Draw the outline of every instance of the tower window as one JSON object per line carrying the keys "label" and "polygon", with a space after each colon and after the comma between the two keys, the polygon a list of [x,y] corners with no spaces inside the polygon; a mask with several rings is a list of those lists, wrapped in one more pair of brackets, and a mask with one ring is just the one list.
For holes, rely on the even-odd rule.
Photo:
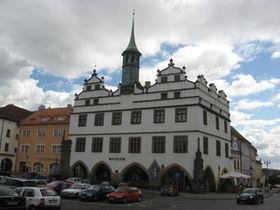
{"label": "tower window", "polygon": [[163,76],[162,78],[161,76],[161,83],[167,83],[167,76]]}
{"label": "tower window", "polygon": [[168,93],[161,93],[161,99],[164,100],[168,98]]}
{"label": "tower window", "polygon": [[180,98],[180,94],[181,96],[180,91],[175,91],[174,94],[174,98],[176,99]]}
{"label": "tower window", "polygon": [[90,105],[90,99],[86,99],[85,102],[86,107],[88,105]]}
{"label": "tower window", "polygon": [[91,86],[89,84],[87,87],[86,85],[86,90],[89,91],[91,90]]}
{"label": "tower window", "polygon": [[174,79],[175,82],[180,81],[180,75],[176,75],[175,74]]}
{"label": "tower window", "polygon": [[96,105],[100,104],[99,103],[99,99],[97,98],[95,99],[94,100],[93,104]]}
{"label": "tower window", "polygon": [[100,85],[98,84],[96,85],[95,86],[95,90],[99,90],[100,89]]}

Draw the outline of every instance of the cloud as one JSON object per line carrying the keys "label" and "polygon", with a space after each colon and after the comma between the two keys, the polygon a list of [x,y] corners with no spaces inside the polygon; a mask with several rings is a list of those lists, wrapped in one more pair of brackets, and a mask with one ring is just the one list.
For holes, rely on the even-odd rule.
{"label": "cloud", "polygon": [[274,52],[271,56],[271,58],[276,59],[280,58],[280,51],[278,51]]}
{"label": "cloud", "polygon": [[238,101],[236,106],[234,108],[237,110],[251,110],[259,108],[267,107],[275,105],[274,104],[274,103],[270,101],[262,102],[264,101],[252,100],[246,99],[242,99]]}

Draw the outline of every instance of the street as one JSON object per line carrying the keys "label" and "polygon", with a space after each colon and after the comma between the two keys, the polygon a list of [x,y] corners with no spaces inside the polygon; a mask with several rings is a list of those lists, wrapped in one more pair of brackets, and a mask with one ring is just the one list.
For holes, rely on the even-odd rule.
{"label": "street", "polygon": [[152,193],[146,193],[144,198],[139,203],[117,204],[110,204],[105,201],[99,202],[82,202],[78,200],[62,200],[62,210],[87,210],[110,209],[134,209],[157,210],[169,209],[184,210],[218,210],[236,210],[241,209],[252,210],[256,210],[260,209],[265,210],[280,210],[280,193],[278,192],[269,197],[265,199],[264,204],[247,204],[237,205],[235,200],[199,200],[187,199],[182,195],[175,197],[163,197],[158,194]]}

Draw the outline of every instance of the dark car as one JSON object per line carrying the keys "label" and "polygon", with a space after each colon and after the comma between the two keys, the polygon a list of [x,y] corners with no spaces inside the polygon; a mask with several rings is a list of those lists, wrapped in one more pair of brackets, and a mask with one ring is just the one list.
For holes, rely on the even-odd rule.
{"label": "dark car", "polygon": [[237,204],[244,203],[262,203],[264,202],[264,198],[263,194],[261,190],[256,188],[246,188],[240,193],[236,196],[236,200]]}
{"label": "dark car", "polygon": [[80,198],[83,201],[93,201],[102,200],[106,200],[106,197],[108,193],[115,191],[114,187],[110,185],[92,185],[92,186],[85,190],[81,191]]}
{"label": "dark car", "polygon": [[7,178],[3,184],[3,186],[10,187],[8,188],[14,189],[20,187],[32,187],[36,186],[36,182],[31,180],[16,178]]}
{"label": "dark car", "polygon": [[1,185],[0,190],[0,209],[10,210],[26,210],[26,200],[24,197],[20,196],[13,190],[7,187],[2,187]]}
{"label": "dark car", "polygon": [[53,191],[57,191],[55,192],[60,195],[61,191],[65,189],[67,186],[66,182],[62,181],[53,181],[49,183],[48,183],[47,187],[50,189],[55,190]]}
{"label": "dark car", "polygon": [[179,192],[177,186],[173,185],[165,185],[161,188],[161,192],[160,190],[162,196],[166,195],[173,196],[179,195]]}

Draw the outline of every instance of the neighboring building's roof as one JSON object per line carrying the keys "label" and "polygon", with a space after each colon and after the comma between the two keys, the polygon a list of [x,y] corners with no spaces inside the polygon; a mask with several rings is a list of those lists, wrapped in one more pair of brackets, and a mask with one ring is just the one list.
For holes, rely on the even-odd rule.
{"label": "neighboring building's roof", "polygon": [[241,140],[250,144],[251,144],[247,139],[238,132],[235,128],[231,126],[231,137],[233,140],[233,136],[234,137],[239,140]]}
{"label": "neighboring building's roof", "polygon": [[11,104],[9,104],[5,106],[0,108],[0,118],[9,120],[17,122],[23,121],[22,120],[32,114],[32,111],[27,110],[13,105]]}
{"label": "neighboring building's roof", "polygon": [[25,119],[19,124],[22,125],[36,125],[40,124],[41,125],[60,124],[65,124],[69,123],[70,119],[70,115],[73,109],[72,107],[65,107],[61,108],[44,108],[39,110],[35,112],[31,115]]}

